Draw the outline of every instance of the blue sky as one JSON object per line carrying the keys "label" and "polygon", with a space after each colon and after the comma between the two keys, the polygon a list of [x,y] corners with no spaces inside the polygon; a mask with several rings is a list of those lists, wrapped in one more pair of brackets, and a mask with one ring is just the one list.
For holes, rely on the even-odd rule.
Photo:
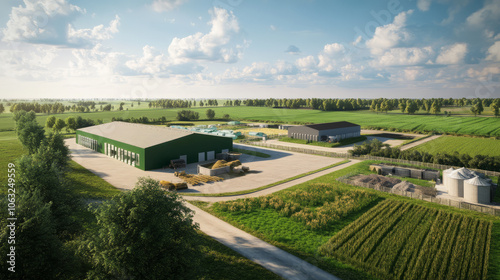
{"label": "blue sky", "polygon": [[500,0],[386,0],[382,1],[284,0],[216,0],[212,1],[178,0],[125,1],[5,0],[0,3],[0,98],[212,98],[323,97],[327,98],[428,97],[500,97]]}

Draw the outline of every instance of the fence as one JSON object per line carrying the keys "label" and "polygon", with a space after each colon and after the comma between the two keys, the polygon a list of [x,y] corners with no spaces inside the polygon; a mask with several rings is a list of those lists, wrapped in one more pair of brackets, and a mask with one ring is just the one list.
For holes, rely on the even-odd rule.
{"label": "fence", "polygon": [[[381,157],[368,155],[358,156],[354,156],[348,153],[338,153],[311,149],[279,145],[262,142],[249,142],[249,144],[276,149],[294,152],[332,157],[351,158],[355,159],[368,160],[374,160],[387,161],[395,163],[399,163],[418,166],[420,167],[438,169],[442,170],[451,168],[452,167],[456,169],[461,167],[429,163],[399,159]],[[484,174],[488,176],[500,176],[500,172],[486,170],[476,169],[470,169]]]}
{"label": "fence", "polygon": [[346,176],[344,176],[337,179],[337,181],[347,184],[362,187],[374,189],[388,193],[399,195],[431,202],[454,207],[462,209],[465,209],[488,214],[496,216],[500,216],[500,209],[493,208],[488,206],[477,205],[465,202],[442,198],[438,198],[422,194],[418,194],[411,192],[396,190],[389,188],[383,186],[375,188],[374,186],[367,183],[358,183],[354,184],[352,181],[348,180]]}

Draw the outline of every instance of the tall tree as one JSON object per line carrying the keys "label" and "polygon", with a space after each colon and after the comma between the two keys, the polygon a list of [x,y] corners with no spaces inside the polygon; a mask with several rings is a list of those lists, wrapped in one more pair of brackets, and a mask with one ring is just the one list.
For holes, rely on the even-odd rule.
{"label": "tall tree", "polygon": [[418,106],[416,102],[413,100],[407,100],[406,108],[406,112],[409,114],[413,114],[418,110]]}
{"label": "tall tree", "polygon": [[197,252],[192,248],[197,236],[196,230],[197,226],[193,224],[191,210],[184,205],[181,199],[176,193],[166,192],[161,189],[159,182],[150,178],[140,178],[135,187],[132,191],[122,193],[103,203],[93,211],[100,226],[96,228],[96,232],[88,235],[81,247],[84,255],[88,256],[94,268],[87,276],[91,279],[190,279],[190,274],[195,266]]}
{"label": "tall tree", "polygon": [[1,102],[0,104],[0,114],[4,112],[5,110],[4,106]]}
{"label": "tall tree", "polygon": [[206,114],[207,118],[211,120],[214,119],[215,115],[216,114],[214,110],[210,109],[209,108],[206,112]]}
{"label": "tall tree", "polygon": [[494,113],[495,117],[498,117],[500,114],[500,99],[496,99],[491,103],[490,107],[493,112],[493,115]]}
{"label": "tall tree", "polygon": [[[62,244],[56,234],[56,229],[51,210],[51,203],[44,202],[38,190],[31,192],[26,192],[18,188],[16,199],[16,211],[15,244],[9,244],[10,229],[6,217],[1,219],[0,224],[0,252],[5,260],[0,263],[1,270],[0,274],[0,278],[5,279],[59,279],[64,278],[64,270],[68,267],[64,263],[70,259],[69,253],[65,255]],[[8,254],[11,254],[10,246],[15,246],[15,272],[8,271],[9,266],[10,267]],[[2,199],[0,203],[2,209],[7,209],[7,199]]]}
{"label": "tall tree", "polygon": [[66,126],[66,123],[61,119],[57,119],[53,127],[54,131],[59,132]]}
{"label": "tall tree", "polygon": [[432,113],[437,115],[441,110],[440,105],[438,101],[434,101],[431,106],[431,109]]}
{"label": "tall tree", "polygon": [[76,131],[77,127],[77,123],[75,118],[73,117],[69,117],[67,118],[66,119],[66,125],[67,129],[72,129],[70,130]]}

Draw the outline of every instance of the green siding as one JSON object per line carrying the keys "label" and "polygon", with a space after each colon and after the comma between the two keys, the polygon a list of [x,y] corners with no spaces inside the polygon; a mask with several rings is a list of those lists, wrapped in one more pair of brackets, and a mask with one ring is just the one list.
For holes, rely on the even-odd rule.
{"label": "green siding", "polygon": [[135,153],[139,155],[139,165],[134,167],[144,170],[146,166],[145,161],[146,163],[145,149],[128,144],[114,140],[108,138],[77,130],[76,133],[77,137],[76,138],[78,142],[78,135],[85,136],[98,141],[98,152],[103,153],[105,152],[104,143],[108,143],[122,149],[130,151]]}
{"label": "green siding", "polygon": [[135,167],[144,170],[149,170],[161,168],[170,164],[170,160],[177,159],[182,155],[187,155],[187,163],[193,163],[198,162],[198,154],[202,152],[214,151],[216,155],[224,149],[232,150],[233,145],[233,141],[230,137],[225,137],[201,134],[193,134],[174,140],[144,149],[128,144],[82,131],[76,130],[77,140],[79,135],[85,136],[98,141],[98,151],[104,154],[104,143],[109,143],[119,148],[139,154],[140,159],[139,161],[140,165]]}
{"label": "green siding", "polygon": [[146,165],[146,170],[160,168],[169,165],[171,159],[178,159],[182,155],[187,155],[187,163],[193,163],[198,162],[198,153],[212,151],[216,154],[222,152],[223,149],[232,150],[233,140],[228,137],[215,136],[203,134],[192,134],[181,138],[154,146],[146,148],[146,156],[147,160]]}

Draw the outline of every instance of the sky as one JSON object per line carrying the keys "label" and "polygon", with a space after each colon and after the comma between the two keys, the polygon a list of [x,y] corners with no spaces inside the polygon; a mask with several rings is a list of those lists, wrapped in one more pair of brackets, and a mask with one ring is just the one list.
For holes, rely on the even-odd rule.
{"label": "sky", "polygon": [[500,0],[366,0],[352,1],[330,0],[152,0],[148,1],[116,0],[98,1],[90,0],[2,0],[0,4],[0,98],[83,98],[149,99],[154,98],[398,98],[464,97],[471,98],[500,98]]}

